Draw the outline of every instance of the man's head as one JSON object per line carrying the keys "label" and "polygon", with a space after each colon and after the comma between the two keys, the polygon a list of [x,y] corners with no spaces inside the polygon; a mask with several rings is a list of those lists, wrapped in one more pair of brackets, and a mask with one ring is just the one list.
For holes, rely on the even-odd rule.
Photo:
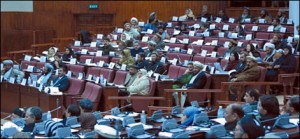
{"label": "man's head", "polygon": [[104,38],[103,39],[103,45],[106,46],[110,44],[110,39],[106,37]]}
{"label": "man's head", "polygon": [[248,54],[244,52],[245,53],[241,53],[240,56],[239,60],[240,59],[243,63],[246,63]]}
{"label": "man's head", "polygon": [[138,19],[136,17],[132,17],[130,21],[131,24],[133,25],[137,25],[138,23]]}
{"label": "man's head", "polygon": [[133,76],[134,75],[138,72],[138,67],[135,65],[130,65],[129,68],[129,74]]}
{"label": "man's head", "polygon": [[264,96],[260,96],[259,99],[257,108],[259,113],[263,116],[268,114],[275,115],[279,115],[280,111],[279,113],[279,103],[276,97],[272,95],[262,95]]}
{"label": "man's head", "polygon": [[292,53],[292,49],[291,46],[286,45],[288,46],[284,47],[283,51],[284,49],[283,53],[285,56]]}
{"label": "man's head", "polygon": [[191,73],[192,73],[194,68],[193,64],[194,63],[190,62],[187,64],[188,72]]}
{"label": "man's head", "polygon": [[251,68],[257,66],[257,59],[255,57],[251,56],[247,56],[247,64],[248,68]]}
{"label": "man's head", "polygon": [[140,41],[139,40],[135,40],[133,43],[133,46],[135,50],[138,50],[140,47]]}
{"label": "man's head", "polygon": [[200,72],[204,67],[204,65],[198,61],[194,61],[193,65],[194,69],[193,67],[193,73],[196,74]]}
{"label": "man's head", "polygon": [[70,104],[65,112],[66,117],[75,116],[80,116],[81,111],[78,105],[74,104]]}
{"label": "man's head", "polygon": [[243,13],[241,14],[248,15],[250,14],[250,8],[248,7],[243,7]]}
{"label": "man's head", "polygon": [[148,49],[150,50],[154,50],[157,44],[157,43],[151,40],[151,41],[148,42]]}
{"label": "man's head", "polygon": [[53,72],[51,71],[55,68],[50,64],[48,63],[47,62],[43,68],[43,73],[45,74],[49,74],[47,73]]}
{"label": "man's head", "polygon": [[247,90],[244,97],[246,103],[249,103],[258,101],[260,94],[258,90],[256,89],[250,88],[252,89]]}
{"label": "man's head", "polygon": [[228,47],[230,48],[233,47],[237,46],[237,41],[235,40],[230,40],[229,43]]}
{"label": "man's head", "polygon": [[126,31],[130,31],[131,28],[131,24],[127,22],[127,23],[124,24],[124,30]]}
{"label": "man's head", "polygon": [[35,106],[28,108],[26,111],[25,116],[25,120],[26,124],[35,123],[40,122],[42,119],[42,111],[40,107]]}
{"label": "man's head", "polygon": [[237,103],[233,103],[233,104],[228,105],[225,110],[224,119],[225,117],[226,122],[231,122],[236,121],[243,117],[244,116],[244,112],[242,107],[241,105]]}
{"label": "man's head", "polygon": [[218,12],[218,16],[224,16],[225,15],[225,11],[223,9]]}
{"label": "man's head", "polygon": [[87,112],[91,112],[93,108],[93,104],[92,101],[86,98],[82,99],[81,99],[79,103],[80,107],[81,113]]}
{"label": "man's head", "polygon": [[144,60],[145,58],[145,54],[142,52],[138,54],[138,58],[137,61],[140,62]]}
{"label": "man's head", "polygon": [[25,116],[25,114],[24,109],[20,108],[15,108],[13,111],[12,115],[11,116],[11,120],[17,119],[20,118],[24,118]]}
{"label": "man's head", "polygon": [[275,45],[271,43],[267,43],[265,44],[266,48],[266,53],[268,54],[272,54],[273,50],[275,49]]}
{"label": "man's head", "polygon": [[273,26],[276,26],[280,24],[280,19],[278,18],[273,19],[273,23],[272,21]]}
{"label": "man's head", "polygon": [[157,33],[153,36],[153,40],[157,43],[161,41],[161,35]]}
{"label": "man's head", "polygon": [[66,75],[67,71],[67,68],[64,66],[63,66],[59,68],[58,71],[58,76],[60,77],[64,77],[62,76]]}
{"label": "man's head", "polygon": [[246,115],[245,117],[241,118],[241,120],[237,123],[234,134],[234,138],[257,138],[265,135],[265,130],[260,124],[256,118],[255,119],[254,115]]}
{"label": "man's head", "polygon": [[13,61],[11,60],[4,60],[3,63],[3,67],[5,71],[8,71],[13,65]]}
{"label": "man's head", "polygon": [[296,114],[299,113],[299,96],[294,96],[292,97],[291,97],[288,101],[286,105],[286,109],[288,113],[292,115],[292,114]]}
{"label": "man's head", "polygon": [[158,59],[158,54],[155,52],[151,54],[151,60],[152,62],[156,62]]}

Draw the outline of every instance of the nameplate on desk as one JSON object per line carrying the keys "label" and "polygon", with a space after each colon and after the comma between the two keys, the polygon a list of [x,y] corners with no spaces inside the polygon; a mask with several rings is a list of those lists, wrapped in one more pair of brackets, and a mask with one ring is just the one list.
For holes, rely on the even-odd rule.
{"label": "nameplate on desk", "polygon": [[10,77],[9,79],[9,83],[10,83],[14,84],[15,80],[15,78],[14,77]]}
{"label": "nameplate on desk", "polygon": [[189,36],[195,36],[195,31],[189,31]]}
{"label": "nameplate on desk", "polygon": [[145,23],[143,22],[138,22],[138,26],[144,26]]}
{"label": "nameplate on desk", "polygon": [[99,61],[98,65],[99,67],[103,67],[104,65],[104,61]]}
{"label": "nameplate on desk", "polygon": [[201,17],[201,22],[204,22],[204,24],[207,20],[207,18]]}
{"label": "nameplate on desk", "polygon": [[103,34],[97,34],[97,39],[102,39],[103,38]]}
{"label": "nameplate on desk", "polygon": [[90,64],[92,59],[86,59],[85,62],[85,64]]}
{"label": "nameplate on desk", "polygon": [[217,46],[218,44],[218,40],[212,40],[211,46],[212,45]]}
{"label": "nameplate on desk", "polygon": [[123,28],[117,28],[117,33],[122,33],[123,32]]}
{"label": "nameplate on desk", "polygon": [[153,74],[155,78],[155,81],[158,81],[160,74],[156,73]]}
{"label": "nameplate on desk", "polygon": [[40,58],[40,62],[46,62],[46,57],[45,56],[41,56]]}
{"label": "nameplate on desk", "polygon": [[32,57],[33,56],[27,55],[25,55],[24,60],[26,61],[30,61]]}
{"label": "nameplate on desk", "polygon": [[176,66],[178,59],[174,58],[171,63],[173,63],[171,64]]}
{"label": "nameplate on desk", "polygon": [[176,43],[176,37],[175,39],[174,37],[170,39],[170,43]]}
{"label": "nameplate on desk", "polygon": [[252,40],[252,34],[247,34],[245,38],[245,40]]}
{"label": "nameplate on desk", "polygon": [[151,29],[147,29],[147,33],[150,34],[154,33],[153,32],[153,30]]}
{"label": "nameplate on desk", "polygon": [[217,17],[215,21],[215,22],[220,23],[222,19],[219,17]]}
{"label": "nameplate on desk", "polygon": [[151,77],[154,72],[151,70],[150,71],[149,70],[147,74],[149,78],[150,77]]}
{"label": "nameplate on desk", "polygon": [[225,24],[224,26],[223,24],[223,30],[228,30],[229,29],[229,25]]}
{"label": "nameplate on desk", "polygon": [[258,26],[252,26],[251,32],[252,31],[258,31]]}
{"label": "nameplate on desk", "polygon": [[231,33],[231,37],[234,38],[238,38],[238,34],[236,33]]}
{"label": "nameplate on desk", "polygon": [[81,41],[76,40],[74,43],[74,46],[80,46],[81,45]]}
{"label": "nameplate on desk", "polygon": [[70,58],[70,64],[74,64],[72,65],[76,64],[76,60],[77,62],[76,58],[72,58],[71,60]]}
{"label": "nameplate on desk", "polygon": [[209,27],[209,29],[213,30],[214,28],[215,30],[216,25],[215,24],[211,24]]}
{"label": "nameplate on desk", "polygon": [[71,70],[70,72],[69,70],[66,75],[66,76],[70,78],[72,74]]}
{"label": "nameplate on desk", "polygon": [[207,50],[202,50],[201,52],[201,56],[204,57],[207,55]]}
{"label": "nameplate on desk", "polygon": [[26,70],[26,71],[31,72],[33,72],[34,66],[28,65],[27,69]]}
{"label": "nameplate on desk", "polygon": [[267,32],[273,32],[274,28],[274,26],[272,25],[268,27]]}
{"label": "nameplate on desk", "polygon": [[27,81],[27,79],[23,78],[25,79],[22,79],[21,85],[25,86]]}
{"label": "nameplate on desk", "polygon": [[225,37],[225,33],[223,32],[219,32],[218,35],[219,37],[224,38]]}
{"label": "nameplate on desk", "polygon": [[95,82],[97,85],[99,83],[100,79],[100,77],[96,77]]}
{"label": "nameplate on desk", "polygon": [[164,49],[166,51],[168,51],[170,47],[169,46],[165,46]]}
{"label": "nameplate on desk", "polygon": [[126,70],[126,66],[127,65],[123,64],[122,63],[120,71],[121,70]]}
{"label": "nameplate on desk", "polygon": [[114,85],[120,89],[127,88],[123,85]]}
{"label": "nameplate on desk", "polygon": [[148,36],[144,36],[143,35],[142,42],[147,42],[149,38]]}
{"label": "nameplate on desk", "polygon": [[88,51],[87,49],[81,49],[81,54],[86,55]]}
{"label": "nameplate on desk", "polygon": [[2,82],[3,78],[2,74],[1,76],[0,79],[1,77],[0,82]]}
{"label": "nameplate on desk", "polygon": [[113,69],[115,65],[115,63],[114,62],[110,62],[109,67],[107,68],[112,69]]}
{"label": "nameplate on desk", "polygon": [[161,57],[161,58],[160,62],[165,63],[166,63],[166,58],[165,57]]}
{"label": "nameplate on desk", "polygon": [[97,42],[91,42],[90,47],[96,47]]}

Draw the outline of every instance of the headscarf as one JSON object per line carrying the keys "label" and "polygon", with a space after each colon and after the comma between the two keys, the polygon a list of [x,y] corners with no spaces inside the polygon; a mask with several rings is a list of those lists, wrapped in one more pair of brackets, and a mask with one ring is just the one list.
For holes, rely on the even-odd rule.
{"label": "headscarf", "polygon": [[185,114],[187,118],[185,122],[180,125],[183,126],[185,127],[188,126],[192,124],[194,119],[194,115],[200,113],[200,110],[199,112],[198,108],[190,106],[188,107],[186,107],[183,112],[184,116]]}

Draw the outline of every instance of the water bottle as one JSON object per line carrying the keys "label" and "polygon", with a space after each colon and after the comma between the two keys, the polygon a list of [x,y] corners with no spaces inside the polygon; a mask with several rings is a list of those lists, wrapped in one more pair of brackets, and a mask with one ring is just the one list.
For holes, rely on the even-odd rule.
{"label": "water bottle", "polygon": [[146,118],[147,118],[144,110],[143,109],[140,120],[142,122],[140,123],[146,124]]}
{"label": "water bottle", "polygon": [[51,115],[50,111],[48,111],[47,116],[47,120],[51,120]]}
{"label": "water bottle", "polygon": [[32,83],[32,81],[30,77],[28,77],[28,85],[31,85]]}
{"label": "water bottle", "polygon": [[104,78],[102,74],[100,76],[100,83],[103,83],[103,80]]}
{"label": "water bottle", "polygon": [[220,118],[224,118],[224,109],[221,107],[223,106],[219,106],[218,112],[217,113],[217,117]]}

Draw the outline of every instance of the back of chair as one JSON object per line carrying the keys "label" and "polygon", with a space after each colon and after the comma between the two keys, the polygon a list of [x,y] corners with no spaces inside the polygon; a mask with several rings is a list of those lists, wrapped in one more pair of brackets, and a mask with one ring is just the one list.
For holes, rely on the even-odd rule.
{"label": "back of chair", "polygon": [[91,59],[91,64],[93,62],[94,56],[88,55],[82,55],[81,54],[80,59],[79,61],[83,63],[86,63],[84,62],[88,59]]}
{"label": "back of chair", "polygon": [[109,63],[110,61],[108,60],[110,60],[109,56],[95,56],[94,59],[94,63],[96,63],[100,61],[104,61],[105,63]]}
{"label": "back of chair", "polygon": [[94,111],[98,110],[98,106],[101,98],[103,89],[102,88],[100,85],[96,85],[96,83],[93,87],[93,88],[92,92],[91,92],[89,97],[86,98],[90,99],[93,103],[93,111]]}
{"label": "back of chair", "polygon": [[126,71],[119,70],[117,71],[116,72],[115,77],[113,83],[119,85],[124,83],[126,76],[128,72]]}
{"label": "back of chair", "polygon": [[80,65],[69,64],[69,70],[74,73],[78,73],[76,74],[80,73],[83,73],[84,71],[84,66]]}
{"label": "back of chair", "polygon": [[166,75],[168,75],[170,79],[174,79],[174,78],[178,77],[178,73],[180,68],[179,66],[171,65],[169,67],[168,74]]}
{"label": "back of chair", "polygon": [[76,78],[69,78],[70,84],[69,88],[66,92],[68,93],[65,95],[64,96],[64,100],[65,106],[67,106],[72,103],[72,96],[68,96],[68,94],[76,95],[81,95],[83,92],[85,86],[85,82],[84,80],[80,80]]}
{"label": "back of chair", "polygon": [[93,91],[95,84],[90,82],[86,82],[85,88],[81,96],[83,98],[89,98],[91,94]]}
{"label": "back of chair", "polygon": [[107,82],[113,82],[113,80],[115,76],[115,71],[111,69],[104,68],[100,68],[100,76],[102,74],[105,79],[107,79]]}
{"label": "back of chair", "polygon": [[21,69],[22,70],[26,70],[29,65],[30,65],[35,67],[37,62],[35,61],[27,61],[23,60],[22,62],[21,60],[21,67],[20,65]]}
{"label": "back of chair", "polygon": [[184,74],[187,69],[186,67],[180,67],[179,71],[178,72],[178,76],[176,77],[178,77]]}

